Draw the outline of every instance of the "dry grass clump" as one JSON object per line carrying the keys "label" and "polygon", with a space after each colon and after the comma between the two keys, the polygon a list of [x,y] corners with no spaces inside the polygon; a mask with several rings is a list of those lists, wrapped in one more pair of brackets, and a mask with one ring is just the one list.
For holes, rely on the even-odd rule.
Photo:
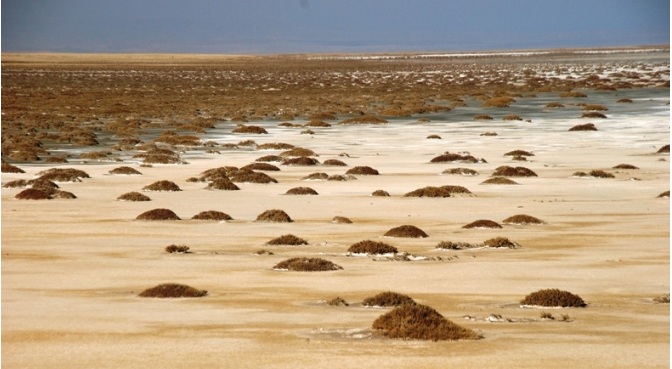
{"label": "dry grass clump", "polygon": [[516,102],[517,101],[513,98],[508,96],[501,96],[497,97],[494,97],[486,100],[482,105],[482,107],[487,107],[504,108],[509,107],[512,102]]}
{"label": "dry grass clump", "polygon": [[362,303],[363,306],[369,306],[386,307],[406,305],[415,305],[416,303],[412,298],[406,295],[390,291],[385,291],[387,292],[382,292],[374,296],[364,299]]}
{"label": "dry grass clump", "polygon": [[342,270],[342,267],[330,261],[324,259],[318,258],[295,257],[283,261],[275,265],[272,269],[280,270],[299,271],[303,272],[326,271]]}
{"label": "dry grass clump", "polygon": [[481,247],[481,245],[464,242],[441,241],[437,244],[436,249],[457,250],[467,249]]}
{"label": "dry grass clump", "polygon": [[490,178],[480,183],[483,184],[487,184],[506,185],[517,185],[518,183],[508,178],[504,177],[496,176],[497,177]]}
{"label": "dry grass clump", "polygon": [[58,182],[80,182],[82,178],[90,178],[90,176],[84,171],[72,168],[54,168],[43,171],[37,173],[40,177],[42,179]]}
{"label": "dry grass clump", "polygon": [[383,190],[376,190],[372,192],[371,196],[378,197],[389,197],[390,195],[387,191]]}
{"label": "dry grass clump", "polygon": [[138,192],[133,191],[120,195],[117,199],[117,200],[122,201],[151,201],[151,199],[147,196],[143,194]]}
{"label": "dry grass clump", "polygon": [[318,156],[314,151],[309,149],[299,147],[295,147],[291,149],[280,153],[280,156],[285,157],[294,157],[313,156]]}
{"label": "dry grass clump", "polygon": [[331,127],[331,124],[325,122],[321,120],[312,120],[305,124],[304,123],[304,127],[311,127],[326,128]]}
{"label": "dry grass clump", "polygon": [[192,217],[192,219],[199,220],[206,220],[227,221],[234,219],[229,215],[223,212],[214,210],[211,210],[207,211],[203,211]]}
{"label": "dry grass clump", "polygon": [[329,176],[327,173],[319,172],[315,172],[317,173],[312,173],[307,176],[303,177],[302,180],[326,180],[330,177]]}
{"label": "dry grass clump", "polygon": [[108,172],[109,174],[116,175],[142,175],[142,173],[135,169],[131,167],[126,166],[122,166],[113,169]]}
{"label": "dry grass clump", "polygon": [[6,188],[22,188],[27,186],[29,182],[23,179],[18,179],[20,180],[15,180],[8,182],[1,187]]}
{"label": "dry grass clump", "polygon": [[173,245],[166,246],[164,250],[168,253],[189,253],[189,247],[185,245],[179,245],[171,244]]}
{"label": "dry grass clump", "polygon": [[352,175],[346,175],[348,176],[340,175],[330,175],[332,176],[328,176],[327,181],[341,181],[356,180],[356,177]]}
{"label": "dry grass clump", "polygon": [[419,304],[404,304],[381,316],[374,321],[372,325],[373,329],[382,331],[385,336],[392,338],[439,341],[440,340],[471,340],[482,339],[481,335],[472,330],[460,326],[447,319],[431,307]]}
{"label": "dry grass clump", "polygon": [[332,219],[332,223],[343,224],[349,224],[354,223],[349,218],[341,216],[336,216]]}
{"label": "dry grass clump", "polygon": [[593,118],[606,119],[607,117],[607,116],[601,113],[593,111],[589,111],[591,112],[582,113],[581,118]]}
{"label": "dry grass clump", "polygon": [[309,187],[295,187],[290,189],[284,194],[289,195],[318,195],[318,192],[313,189]]}
{"label": "dry grass clump", "polygon": [[440,139],[438,140],[442,139],[441,136],[440,136],[436,134],[432,134],[425,137],[428,139]]}
{"label": "dry grass clump", "polygon": [[587,174],[590,176],[596,178],[615,178],[615,176],[613,174],[606,172],[602,170],[592,170]]}
{"label": "dry grass clump", "polygon": [[207,295],[207,290],[199,290],[190,286],[173,283],[167,283],[165,284],[161,284],[145,290],[139,294],[140,297],[163,298],[189,298],[202,297]]}
{"label": "dry grass clump", "polygon": [[608,111],[608,109],[606,106],[599,104],[587,104],[582,106],[582,110],[585,111]]}
{"label": "dry grass clump", "polygon": [[267,242],[268,245],[293,245],[291,246],[300,245],[306,245],[309,243],[304,239],[291,234],[287,234],[273,239]]}
{"label": "dry grass clump", "polygon": [[501,222],[507,224],[519,225],[536,224],[544,224],[543,221],[535,217],[525,214],[519,214],[508,217]]}
{"label": "dry grass clump", "polygon": [[599,131],[593,123],[588,123],[586,124],[582,124],[576,125],[570,128],[568,131]]}
{"label": "dry grass clump", "polygon": [[22,191],[15,196],[16,199],[23,200],[48,200],[52,198],[50,193],[39,189],[29,188]]}
{"label": "dry grass clump", "polygon": [[667,144],[663,146],[656,152],[659,153],[669,153],[670,151],[670,146],[671,145]]}
{"label": "dry grass clump", "polygon": [[165,180],[161,180],[153,183],[144,187],[143,186],[143,191],[181,191],[181,190],[178,185],[171,181]]}
{"label": "dry grass clump", "polygon": [[429,237],[424,231],[417,227],[412,225],[403,225],[391,229],[387,231],[384,235],[386,237],[412,238],[424,238]]}
{"label": "dry grass clump", "polygon": [[628,98],[624,98],[617,100],[617,103],[633,103],[633,100]]}
{"label": "dry grass clump", "polygon": [[473,176],[478,175],[478,171],[468,168],[450,168],[452,169],[447,169],[442,172],[442,174],[460,175],[467,176]]}
{"label": "dry grass clump", "polygon": [[566,106],[559,102],[549,102],[551,103],[547,103],[545,106],[546,109],[559,108],[563,108]]}
{"label": "dry grass clump", "polygon": [[350,246],[347,251],[350,253],[359,254],[385,254],[396,253],[398,252],[397,248],[388,244],[382,242],[367,240],[363,240],[365,241],[360,241]]}
{"label": "dry grass clump", "polygon": [[554,307],[584,307],[587,305],[582,298],[570,292],[557,289],[542,289],[526,296],[519,304],[524,305]]}
{"label": "dry grass clump", "polygon": [[171,210],[163,208],[152,209],[141,214],[136,217],[137,220],[180,220],[180,218]]}
{"label": "dry grass clump", "polygon": [[357,166],[348,170],[345,174],[352,175],[379,175],[379,171],[368,166]]}
{"label": "dry grass clump", "polygon": [[262,222],[266,222],[285,223],[294,222],[287,213],[282,210],[278,209],[271,209],[265,211],[257,216],[256,221]]}
{"label": "dry grass clump", "polygon": [[57,156],[51,156],[45,159],[45,163],[55,164],[58,163],[68,163],[68,161],[66,158]]}
{"label": "dry grass clump", "polygon": [[268,133],[263,127],[252,125],[239,125],[231,131],[233,132],[232,133],[255,134],[268,134]]}
{"label": "dry grass clump", "polygon": [[249,164],[240,168],[242,170],[247,170],[272,171],[281,171],[279,170],[281,169],[274,165],[266,163],[259,162],[255,163]]}
{"label": "dry grass clump", "polygon": [[499,135],[495,132],[485,132],[481,134],[479,135],[481,136],[497,136]]}
{"label": "dry grass clump", "polygon": [[494,119],[489,115],[485,114],[477,114],[479,115],[475,115],[473,119],[476,120],[490,120]]}
{"label": "dry grass clump", "polygon": [[82,153],[79,156],[80,159],[101,160],[105,159],[109,159],[112,154],[112,152],[105,150],[101,151],[94,151]]}
{"label": "dry grass clump", "polygon": [[336,159],[328,159],[329,160],[325,160],[323,163],[324,166],[346,166],[348,165],[344,162],[340,160]]}
{"label": "dry grass clump", "polygon": [[366,115],[364,116],[349,118],[344,120],[339,123],[340,124],[348,125],[349,124],[385,124],[390,123],[386,120],[375,116]]}
{"label": "dry grass clump", "polygon": [[566,98],[584,98],[588,96],[584,93],[576,91],[566,91],[568,92],[563,92],[559,94],[559,97]]}
{"label": "dry grass clump", "polygon": [[230,178],[232,182],[241,183],[257,183],[262,184],[275,183],[279,183],[276,179],[264,173],[251,171],[252,170],[240,170],[232,174]]}
{"label": "dry grass clump", "polygon": [[670,191],[668,190],[669,191],[665,191],[661,193],[656,197],[660,198],[669,198],[670,196]]}
{"label": "dry grass clump", "polygon": [[487,240],[483,242],[485,246],[493,248],[503,248],[516,249],[520,247],[520,245],[512,241],[505,237],[496,237]]}
{"label": "dry grass clump", "polygon": [[284,160],[281,156],[277,155],[265,155],[267,156],[263,156],[255,160],[257,162],[281,162]]}
{"label": "dry grass clump", "polygon": [[203,181],[212,181],[219,178],[229,178],[229,176],[238,172],[240,170],[234,166],[223,166],[225,167],[212,168],[205,171],[201,173],[200,180]]}
{"label": "dry grass clump", "polygon": [[468,224],[463,226],[462,228],[467,229],[484,229],[482,228],[493,229],[502,228],[502,226],[496,222],[491,220],[481,219],[482,220],[477,220]]}
{"label": "dry grass clump", "polygon": [[336,297],[327,301],[327,305],[332,306],[349,306],[349,303],[344,299],[340,297]]}
{"label": "dry grass clump", "polygon": [[502,118],[504,121],[520,121],[524,120],[518,115],[514,114],[510,114],[505,116]]}
{"label": "dry grass clump", "polygon": [[223,177],[221,178],[217,178],[215,179],[206,186],[206,189],[211,190],[223,190],[232,191],[239,190],[241,189],[228,178]]}
{"label": "dry grass clump", "polygon": [[430,186],[424,187],[410,192],[404,195],[404,197],[449,197],[455,194],[473,194],[468,189],[462,186],[452,185],[445,185],[440,187]]}
{"label": "dry grass clump", "polygon": [[520,156],[526,157],[527,156],[534,156],[534,154],[528,151],[522,150],[514,150],[506,153],[502,156],[511,156],[515,157]]}
{"label": "dry grass clump", "polygon": [[527,168],[523,167],[499,166],[501,167],[496,168],[495,172],[493,172],[492,176],[495,177],[499,176],[504,177],[537,177],[537,174],[533,171]]}
{"label": "dry grass clump", "polygon": [[319,165],[320,163],[317,159],[306,156],[303,156],[299,157],[293,157],[289,159],[285,159],[282,164],[283,165],[296,166],[312,166]]}
{"label": "dry grass clump", "polygon": [[144,164],[185,164],[185,163],[176,152],[168,149],[161,149],[154,147],[144,153],[134,155],[133,158],[142,158]]}
{"label": "dry grass clump", "polygon": [[283,142],[279,143],[269,143],[259,144],[257,147],[258,150],[288,150],[294,148],[295,146],[291,144],[287,143],[281,143]]}
{"label": "dry grass clump", "polygon": [[314,135],[315,133],[315,132],[309,129],[305,129],[307,130],[303,130],[299,133],[301,134]]}
{"label": "dry grass clump", "polygon": [[59,187],[55,182],[39,177],[39,178],[31,180],[27,182],[31,187],[35,189],[39,189],[48,193],[53,193],[56,189],[60,188]]}
{"label": "dry grass clump", "polygon": [[619,164],[613,167],[612,169],[620,169],[631,170],[635,170],[639,169],[639,167],[629,164],[621,163],[623,164]]}
{"label": "dry grass clump", "polygon": [[445,162],[452,163],[486,163],[485,159],[478,159],[473,156],[468,154],[464,155],[456,153],[445,152],[447,153],[442,154],[430,160],[430,163],[447,163]]}
{"label": "dry grass clump", "polygon": [[274,253],[270,251],[263,249],[261,249],[256,251],[252,254],[259,255],[274,255]]}
{"label": "dry grass clump", "polygon": [[656,303],[665,303],[669,304],[670,302],[670,294],[668,293],[661,296],[654,297],[653,300]]}
{"label": "dry grass clump", "polygon": [[52,195],[52,198],[69,199],[74,199],[78,198],[72,193],[67,191],[63,191],[57,190],[59,191],[55,191]]}
{"label": "dry grass clump", "polygon": [[25,173],[25,171],[18,167],[8,163],[4,162],[1,165],[1,172],[4,173]]}

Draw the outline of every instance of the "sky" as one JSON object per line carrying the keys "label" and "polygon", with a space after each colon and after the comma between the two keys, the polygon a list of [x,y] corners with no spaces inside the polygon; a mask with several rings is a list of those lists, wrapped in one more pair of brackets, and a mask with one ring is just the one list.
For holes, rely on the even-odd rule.
{"label": "sky", "polygon": [[441,52],[653,45],[670,44],[670,0],[1,0],[1,52],[207,53],[220,54],[255,54],[365,52]]}

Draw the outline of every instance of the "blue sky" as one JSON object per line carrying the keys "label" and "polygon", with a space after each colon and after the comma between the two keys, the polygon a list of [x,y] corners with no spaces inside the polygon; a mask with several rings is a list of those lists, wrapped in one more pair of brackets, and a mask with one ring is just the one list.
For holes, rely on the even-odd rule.
{"label": "blue sky", "polygon": [[670,44],[670,0],[180,0],[1,0],[1,51],[214,53],[382,52],[419,51],[460,51]]}

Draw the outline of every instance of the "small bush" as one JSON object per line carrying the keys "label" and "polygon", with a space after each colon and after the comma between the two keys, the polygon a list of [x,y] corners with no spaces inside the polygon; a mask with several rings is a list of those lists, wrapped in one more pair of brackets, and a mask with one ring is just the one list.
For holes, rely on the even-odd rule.
{"label": "small bush", "polygon": [[349,224],[354,223],[349,218],[341,216],[336,216],[332,219],[332,223],[345,224]]}
{"label": "small bush", "polygon": [[668,144],[663,146],[657,150],[657,153],[669,153],[670,151],[670,145]]}
{"label": "small bush", "polygon": [[428,136],[425,138],[430,139],[440,139],[438,140],[442,139],[441,136],[434,134]]}
{"label": "small bush", "polygon": [[474,248],[480,247],[480,245],[463,242],[442,241],[434,248],[438,249],[451,250],[458,250]]}
{"label": "small bush", "polygon": [[331,124],[325,122],[321,120],[312,120],[305,124],[304,123],[304,127],[311,127],[326,128],[331,127]]}
{"label": "small bush", "polygon": [[468,168],[454,168],[450,169],[447,169],[442,172],[442,174],[460,175],[467,176],[473,176],[478,175],[478,171]]}
{"label": "small bush", "polygon": [[659,303],[665,303],[669,304],[670,302],[670,294],[668,293],[661,296],[654,297],[653,300],[654,302]]}
{"label": "small bush", "polygon": [[185,245],[175,245],[173,244],[165,247],[165,252],[170,253],[189,253],[189,247]]}
{"label": "small bush", "polygon": [[1,187],[6,188],[22,188],[27,186],[29,182],[23,179],[18,179],[20,180],[16,180],[8,182]]}
{"label": "small bush", "polygon": [[485,228],[492,229],[502,228],[502,226],[496,222],[491,220],[487,220],[481,219],[482,220],[477,220],[468,224],[463,226],[462,228],[467,229]]}
{"label": "small bush", "polygon": [[528,151],[522,150],[512,150],[514,151],[510,151],[504,154],[504,156],[515,156],[513,157],[520,156],[534,156],[534,154]]}
{"label": "small bush", "polygon": [[372,192],[371,196],[378,197],[389,197],[390,195],[387,191],[381,190],[377,190]]}
{"label": "small bush", "polygon": [[396,253],[398,252],[397,248],[388,244],[382,242],[367,240],[363,240],[365,241],[360,241],[350,246],[347,251],[350,253],[361,254],[383,254]]}
{"label": "small bush", "polygon": [[588,173],[591,177],[598,178],[615,178],[615,176],[613,174],[606,172],[602,170],[592,170]]}
{"label": "small bush", "polygon": [[640,168],[630,164],[619,164],[615,166],[611,169],[617,169],[632,170],[636,170]]}
{"label": "small bush", "polygon": [[168,191],[170,192],[181,191],[181,190],[178,185],[171,181],[165,180],[161,180],[153,183],[144,187],[143,186],[143,191]]}
{"label": "small bush", "polygon": [[504,108],[509,107],[511,103],[517,101],[513,98],[508,96],[501,96],[497,97],[494,97],[487,100],[482,104],[482,107],[487,107]]}
{"label": "small bush", "polygon": [[287,234],[273,239],[267,242],[268,245],[293,245],[291,246],[300,245],[306,245],[309,243],[304,239],[291,234]]}
{"label": "small bush", "polygon": [[472,194],[469,190],[462,186],[448,185],[440,187],[429,186],[418,189],[405,194],[404,197],[449,197],[455,194]]}
{"label": "small bush", "polygon": [[333,299],[327,301],[327,305],[332,306],[349,306],[349,303],[344,299],[340,297],[337,297]]}
{"label": "small bush", "polygon": [[281,156],[277,155],[265,155],[267,156],[263,156],[255,160],[257,162],[283,162],[284,159]]}
{"label": "small bush", "polygon": [[297,147],[292,148],[292,149],[285,151],[280,154],[280,156],[285,157],[299,157],[306,156],[310,157],[314,156],[318,156],[315,152],[309,149]]}
{"label": "small bush", "polygon": [[372,327],[373,329],[382,331],[384,335],[390,338],[429,340],[437,341],[440,340],[471,340],[482,339],[481,335],[469,329],[460,326],[448,320],[435,310],[425,305],[417,304],[413,305],[406,304],[397,307],[391,311],[381,316],[374,321]]}
{"label": "small bush", "polygon": [[669,198],[670,196],[670,191],[668,190],[669,191],[665,191],[661,193],[656,197],[660,198]]}
{"label": "small bush", "polygon": [[240,125],[238,126],[232,130],[232,133],[255,134],[268,134],[268,132],[262,127],[251,125]]}
{"label": "small bush", "polygon": [[523,119],[519,116],[515,114],[511,114],[504,116],[502,119],[505,121],[522,121]]}
{"label": "small bush", "polygon": [[309,187],[295,187],[290,189],[284,194],[289,195],[318,195],[318,192],[313,189]]}
{"label": "small bush", "polygon": [[312,166],[319,165],[320,163],[317,159],[306,156],[303,156],[299,157],[293,157],[289,159],[285,159],[282,164],[283,165],[294,166]]}
{"label": "small bush", "polygon": [[239,170],[239,171],[231,175],[230,180],[237,183],[255,183],[259,184],[278,183],[276,179],[264,173],[245,170]]}
{"label": "small bush", "polygon": [[226,221],[233,220],[233,218],[229,215],[223,212],[214,210],[211,210],[207,211],[203,211],[192,217],[192,219],[199,220],[205,220]]}
{"label": "small bush", "polygon": [[582,298],[567,291],[563,291],[558,289],[544,289],[532,293],[528,295],[521,301],[521,305],[543,306],[552,307],[585,307],[586,304]]}
{"label": "small bush", "polygon": [[511,241],[507,238],[503,237],[498,237],[490,239],[484,241],[484,245],[488,247],[495,248],[503,248],[516,249],[520,247],[517,243]]}
{"label": "small bush", "polygon": [[533,171],[527,168],[523,167],[499,166],[492,175],[493,177],[497,176],[508,177],[537,177],[537,174]]}
{"label": "small bush", "polygon": [[291,144],[287,143],[281,143],[283,142],[279,143],[266,143],[258,145],[257,148],[259,150],[288,150],[294,148],[295,146]]}
{"label": "small bush", "polygon": [[76,199],[77,197],[72,193],[71,192],[58,190],[59,191],[55,191],[52,195],[52,198],[69,199]]}
{"label": "small bush", "polygon": [[582,124],[576,125],[570,128],[569,131],[599,131],[593,123],[588,123],[586,124]]}
{"label": "small bush", "polygon": [[207,290],[199,290],[189,286],[172,283],[167,283],[165,284],[161,284],[145,290],[139,294],[140,297],[161,298],[189,298],[202,297],[207,295]]}
{"label": "small bush", "polygon": [[504,225],[505,224],[523,225],[532,224],[543,224],[545,223],[541,220],[535,217],[529,215],[523,214],[518,214],[507,218],[503,220]]}
{"label": "small bush", "polygon": [[551,314],[547,312],[543,312],[540,314],[540,318],[543,320],[555,320],[554,316]]}
{"label": "small bush", "polygon": [[566,92],[560,93],[559,96],[563,98],[584,98],[588,96],[584,93],[575,91],[568,91]]}
{"label": "small bush", "polygon": [[115,168],[109,171],[109,174],[118,175],[142,175],[142,173],[135,169],[131,167],[125,166],[120,166],[122,167]]}
{"label": "small bush", "polygon": [[258,162],[257,163],[253,163],[240,168],[242,170],[250,170],[269,171],[281,171],[279,170],[281,169],[274,165],[266,163]]}
{"label": "small bush", "polygon": [[8,163],[2,163],[1,166],[1,172],[4,173],[25,173],[25,171],[18,167]]}
{"label": "small bush", "polygon": [[90,176],[84,171],[72,168],[66,168],[62,169],[58,168],[53,168],[37,173],[40,177],[42,179],[58,182],[80,182],[82,178],[90,178]]}
{"label": "small bush", "polygon": [[386,124],[389,122],[386,120],[378,117],[372,116],[360,116],[362,117],[357,117],[346,119],[340,122],[339,124],[345,124],[343,125],[352,124]]}
{"label": "small bush", "polygon": [[163,208],[152,209],[141,214],[136,217],[137,220],[180,220],[180,218],[171,210]]}
{"label": "small bush", "polygon": [[354,175],[379,175],[379,171],[368,166],[357,166],[348,170],[345,174]]}
{"label": "small bush", "polygon": [[617,100],[617,103],[633,103],[633,100],[628,98],[624,98]]}
{"label": "small bush", "polygon": [[259,255],[274,255],[274,253],[270,251],[263,249],[261,249],[256,251],[252,254]]}
{"label": "small bush", "polygon": [[266,222],[285,223],[294,222],[287,213],[282,210],[276,209],[270,209],[272,210],[267,210],[257,216],[256,221],[262,222]]}
{"label": "small bush", "polygon": [[340,160],[336,159],[328,159],[329,160],[325,160],[323,163],[324,166],[346,166],[348,165],[344,162]]}
{"label": "small bush", "polygon": [[606,106],[598,104],[587,104],[582,106],[582,110],[585,111],[608,111],[608,109]]}
{"label": "small bush", "polygon": [[582,113],[581,118],[593,118],[606,119],[607,117],[607,116],[601,113],[593,111],[590,112]]}
{"label": "small bush", "polygon": [[206,189],[211,190],[223,190],[232,191],[239,190],[241,189],[228,178],[224,177],[221,178],[219,178],[215,179],[206,186]]}
{"label": "small bush", "polygon": [[474,120],[492,120],[493,118],[491,116],[484,114],[479,114],[473,117]]}
{"label": "small bush", "polygon": [[319,258],[313,258],[297,257],[288,259],[277,264],[272,268],[278,270],[300,271],[304,272],[323,271],[331,271],[344,269],[342,267],[327,260]]}
{"label": "small bush", "polygon": [[557,102],[549,102],[551,103],[547,103],[545,106],[546,109],[558,108],[562,108],[566,107],[561,103]]}
{"label": "small bush", "polygon": [[51,199],[50,193],[37,189],[33,188],[29,188],[22,191],[15,196],[16,199],[23,200],[46,200]]}
{"label": "small bush", "polygon": [[302,178],[302,180],[327,180],[329,177],[330,176],[326,173],[320,172],[316,172]]}
{"label": "small bush", "polygon": [[497,176],[499,177],[494,177],[481,182],[481,184],[488,184],[507,185],[517,185],[518,183],[508,178]]}
{"label": "small bush", "polygon": [[483,159],[478,159],[471,155],[465,155],[454,153],[447,152],[434,158],[430,160],[430,163],[484,163],[487,162]]}
{"label": "small bush", "polygon": [[394,292],[387,291],[378,294],[374,296],[364,299],[362,303],[363,306],[372,306],[386,307],[406,305],[415,305],[416,303],[412,298],[406,295]]}
{"label": "small bush", "polygon": [[424,238],[429,237],[424,231],[417,227],[412,225],[403,225],[391,229],[387,231],[384,235],[386,237],[411,238]]}

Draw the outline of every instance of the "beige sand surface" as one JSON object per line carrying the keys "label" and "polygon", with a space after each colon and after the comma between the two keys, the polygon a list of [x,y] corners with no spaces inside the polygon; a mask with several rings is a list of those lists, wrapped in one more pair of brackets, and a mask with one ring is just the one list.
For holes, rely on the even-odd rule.
{"label": "beige sand surface", "polygon": [[[670,138],[668,133],[655,134],[646,141],[623,145],[616,134],[590,132],[574,134],[540,128],[536,123],[499,123],[496,137],[479,136],[482,129],[411,123],[381,127],[331,127],[309,137],[294,130],[275,130],[257,142],[286,142],[316,150],[319,161],[339,157],[348,167],[281,167],[281,172],[269,172],[279,184],[239,184],[241,191],[207,191],[204,184],[185,181],[207,169],[225,165],[242,166],[274,151],[225,151],[220,155],[187,159],[191,164],[139,168],[143,176],[112,176],[107,174],[118,162],[80,167],[92,177],[79,183],[60,183],[62,189],[77,194],[76,200],[24,201],[13,199],[20,189],[2,189],[2,365],[7,368],[324,368],[328,367],[499,368],[598,368],[667,367],[669,363],[669,304],[654,304],[653,298],[669,292],[669,199],[655,197],[669,188],[669,155],[654,152]],[[371,335],[371,322],[389,309],[361,307],[362,299],[387,290],[404,293],[438,310],[448,319],[482,333],[483,340],[458,342],[399,341]],[[345,256],[348,246],[363,239],[381,240],[416,255],[445,257],[440,261],[392,262]],[[525,295],[541,288],[561,288],[582,296],[589,307],[568,309],[522,309],[518,303]],[[178,282],[210,291],[201,299],[144,299],[136,296],[141,290],[165,282]],[[323,257],[344,267],[342,271],[311,273],[273,271],[271,266],[291,256]],[[481,242],[496,236],[505,236],[523,245],[517,250],[478,249],[440,252],[433,248],[441,241]],[[498,230],[464,230],[461,226],[479,218],[500,221],[520,212],[545,220],[546,225],[505,227]],[[480,185],[499,165],[522,165],[536,171],[538,178],[515,178],[517,186]],[[401,197],[405,193],[426,185],[463,185],[476,196],[437,199]],[[302,176],[319,171],[340,175],[355,165],[369,165],[382,173],[345,182],[301,181]],[[116,197],[162,179],[175,181],[182,192],[148,193],[152,202],[119,202]],[[432,157],[447,151],[468,151],[489,161],[483,164],[427,164]],[[417,225],[431,236],[425,239],[381,238],[388,229],[403,224]],[[155,222],[133,220],[143,211],[162,207],[175,211],[184,220]],[[296,222],[287,224],[255,223],[256,215],[272,207],[285,210]],[[189,220],[202,210],[223,210],[235,219],[227,223]],[[264,243],[287,232],[309,240],[308,246],[269,246]],[[617,174],[615,179],[572,179],[573,172],[604,169]],[[475,168],[481,175],[473,177],[439,175],[444,169],[459,166]],[[513,162],[502,154],[517,148],[535,152],[528,162]],[[26,174],[3,174],[2,181],[33,178],[42,166],[22,166]],[[286,196],[285,191],[296,186],[312,186],[319,196]],[[189,245],[192,254],[166,254],[162,249],[169,244]],[[350,307],[329,307],[324,301],[339,296],[348,300]],[[640,170],[608,170],[622,161],[638,166]],[[354,224],[331,224],[335,215],[349,216]],[[513,322],[485,322],[489,314],[499,314]],[[651,119],[656,128],[670,125],[664,116]],[[390,197],[370,197],[377,188],[390,192]],[[556,321],[540,320],[541,310],[554,314]],[[219,142],[236,142],[248,136],[223,137]],[[444,140],[425,140],[430,133],[442,134]],[[274,255],[253,255],[261,248],[273,251]],[[570,315],[570,322],[559,321],[562,314]]]}

